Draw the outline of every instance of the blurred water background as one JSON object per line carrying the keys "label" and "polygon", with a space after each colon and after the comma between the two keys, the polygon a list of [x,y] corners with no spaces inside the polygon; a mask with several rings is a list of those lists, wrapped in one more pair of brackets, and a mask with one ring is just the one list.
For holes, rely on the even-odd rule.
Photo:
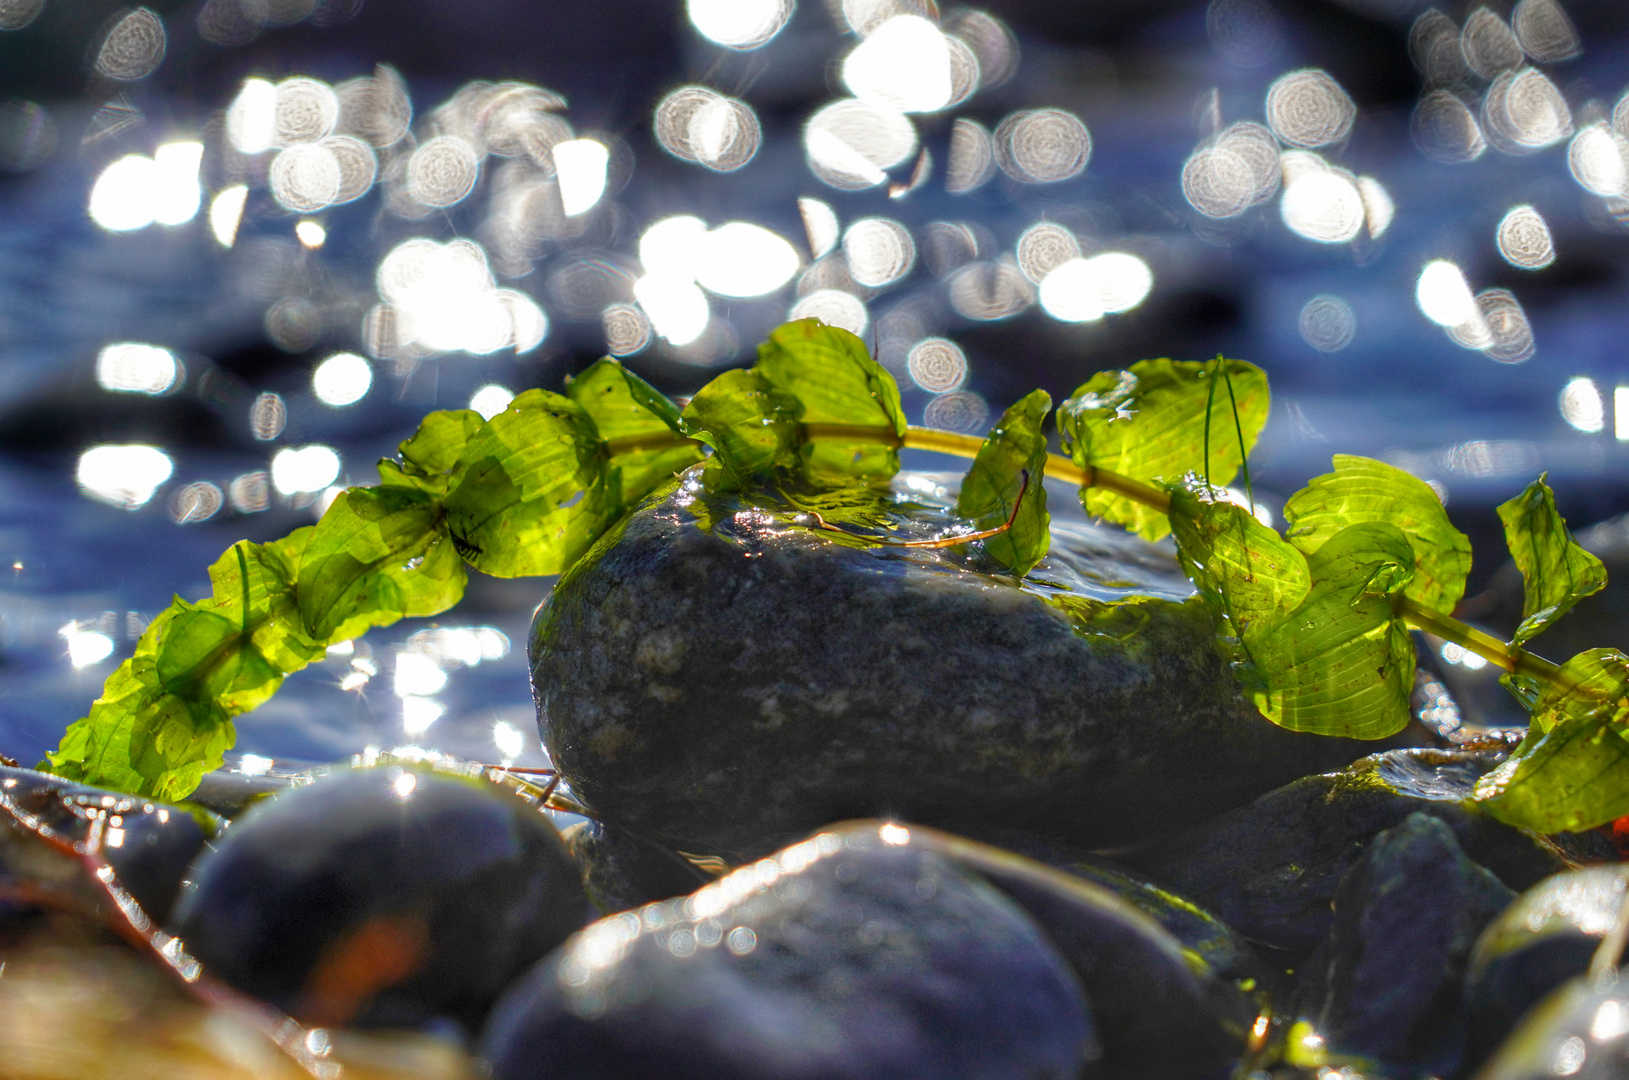
{"label": "blurred water background", "polygon": [[[1473,594],[1503,560],[1493,507],[1545,470],[1575,526],[1629,509],[1629,374],[1624,270],[1629,263],[1629,26],[1616,0],[1427,5],[1409,0],[1121,0],[1089,4],[1004,0],[976,9],[924,0],[479,0],[193,0],[131,9],[103,0],[0,0],[0,752],[31,764],[54,744],[169,597],[207,594],[206,567],[235,539],[269,540],[311,521],[342,486],[376,480],[375,465],[434,407],[497,411],[518,390],[558,383],[608,351],[673,395],[692,392],[789,316],[814,315],[862,334],[901,382],[911,420],[974,432],[1034,385],[1061,399],[1090,374],[1146,357],[1242,356],[1267,368],[1276,398],[1254,466],[1257,490],[1284,497],[1342,452],[1379,456],[1430,481],[1477,544]],[[239,769],[413,744],[481,760],[542,764],[523,661],[526,627],[547,583],[473,580],[466,603],[433,623],[413,619],[336,650],[239,723]]]}

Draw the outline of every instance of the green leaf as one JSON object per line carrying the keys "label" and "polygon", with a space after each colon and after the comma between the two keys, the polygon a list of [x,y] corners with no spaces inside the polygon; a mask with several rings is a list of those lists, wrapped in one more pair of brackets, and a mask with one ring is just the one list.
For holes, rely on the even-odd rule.
{"label": "green leaf", "polygon": [[[806,318],[779,326],[759,348],[759,358],[754,370],[768,383],[798,402],[797,418],[805,425],[850,425],[890,431],[896,441],[904,436],[906,425],[898,388],[892,376],[869,355],[862,341],[851,332]],[[880,445],[875,437],[857,439],[810,432],[805,428],[799,451],[804,480],[815,487],[832,487],[857,481],[879,482],[888,480],[899,470],[897,446]]]}
{"label": "green leaf", "polygon": [[599,432],[585,408],[560,395],[533,389],[520,394],[505,412],[494,417],[469,441],[460,478],[445,501],[447,529],[464,558],[482,572],[501,577],[558,574],[570,566],[611,523],[620,508],[617,498],[606,489],[607,470]]}
{"label": "green leaf", "polygon": [[1190,477],[1185,485],[1169,487],[1172,499],[1170,519],[1183,569],[1210,606],[1227,621],[1247,651],[1305,599],[1312,585],[1306,557],[1244,508],[1230,502],[1216,489],[1207,487],[1196,477]]}
{"label": "green leaf", "polygon": [[1512,644],[1519,645],[1548,628],[1580,600],[1604,588],[1608,576],[1600,560],[1575,543],[1555,505],[1553,494],[1542,476],[1527,487],[1520,495],[1498,507],[1510,552],[1524,579],[1523,619],[1515,633]]}
{"label": "green leaf", "polygon": [[349,489],[333,502],[309,538],[299,566],[297,595],[301,619],[311,640],[322,645],[357,636],[370,627],[390,624],[405,616],[428,616],[447,610],[461,598],[467,576],[443,522],[439,505],[421,492],[395,487]]}
{"label": "green leaf", "polygon": [[992,528],[1007,521],[1022,490],[1023,500],[1009,530],[983,541],[986,554],[1021,578],[1047,554],[1050,535],[1043,478],[1048,444],[1041,428],[1051,408],[1051,397],[1043,390],[1035,390],[1008,409],[986,438],[963,481],[956,509],[959,516],[975,521],[980,530]]}
{"label": "green leaf", "polygon": [[705,471],[710,489],[750,490],[779,471],[796,468],[799,433],[797,400],[772,385],[756,371],[737,369],[725,372],[703,387],[687,405],[680,420],[684,433],[715,449]]}
{"label": "green leaf", "polygon": [[1409,700],[1413,685],[1416,652],[1408,628],[1396,614],[1396,604],[1414,572],[1414,554],[1407,537],[1395,525],[1364,521],[1341,530],[1307,558],[1312,585],[1302,603],[1250,644],[1250,654],[1266,685],[1256,696],[1256,704],[1271,721],[1293,730],[1364,739],[1384,738],[1404,728],[1410,720]]}
{"label": "green leaf", "polygon": [[1479,780],[1474,793],[1475,804],[1506,823],[1544,833],[1587,830],[1629,814],[1629,657],[1610,649],[1594,649],[1575,655],[1541,691],[1528,736],[1509,759]]}
{"label": "green leaf", "polygon": [[1439,498],[1426,483],[1400,469],[1373,459],[1347,455],[1334,455],[1332,472],[1315,478],[1285,504],[1286,537],[1302,551],[1311,554],[1348,525],[1366,522],[1382,522],[1398,527],[1408,539],[1414,553],[1415,573],[1404,592],[1421,606],[1449,614],[1461,599],[1472,559],[1469,538],[1452,526]]}
{"label": "green leaf", "polygon": [[[1268,413],[1269,397],[1266,374],[1248,362],[1226,359],[1217,364],[1162,359],[1138,361],[1129,370],[1096,374],[1059,407],[1058,424],[1066,450],[1081,469],[1102,468],[1145,483],[1176,480],[1192,470],[1217,485],[1230,484],[1263,427]],[[1171,528],[1165,514],[1120,495],[1090,486],[1080,489],[1085,511],[1122,525],[1153,541],[1165,535]],[[1217,385],[1212,394],[1211,378],[1219,370],[1226,373],[1232,389],[1231,399],[1226,385]],[[1205,460],[1207,401],[1210,431],[1208,464]]]}
{"label": "green leaf", "polygon": [[438,497],[446,493],[469,441],[485,422],[479,413],[470,410],[435,411],[426,416],[414,436],[399,445],[399,460],[383,459],[379,464],[382,485],[412,487]]}
{"label": "green leaf", "polygon": [[608,356],[566,382],[566,395],[587,411],[605,444],[610,463],[606,487],[617,494],[617,507],[631,506],[677,473],[704,459],[700,446],[679,432],[680,410],[657,390]]}

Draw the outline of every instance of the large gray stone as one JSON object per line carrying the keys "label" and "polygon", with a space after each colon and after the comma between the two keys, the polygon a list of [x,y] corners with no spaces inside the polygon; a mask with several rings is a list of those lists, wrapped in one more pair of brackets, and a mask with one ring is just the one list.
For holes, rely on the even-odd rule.
{"label": "large gray stone", "polygon": [[[738,859],[762,854],[834,819],[890,814],[951,828],[968,823],[1027,829],[1068,841],[1101,846],[1169,829],[1246,801],[1295,777],[1345,764],[1373,746],[1288,732],[1267,722],[1241,697],[1217,644],[1214,624],[1165,548],[1086,523],[1054,527],[1054,553],[1023,582],[981,571],[977,550],[861,546],[808,525],[766,501],[708,495],[693,472],[648,501],[565,575],[534,623],[530,654],[543,741],[576,792],[597,814],[690,853]],[[938,533],[951,521],[918,478],[915,507],[901,505],[891,514],[901,536]]]}

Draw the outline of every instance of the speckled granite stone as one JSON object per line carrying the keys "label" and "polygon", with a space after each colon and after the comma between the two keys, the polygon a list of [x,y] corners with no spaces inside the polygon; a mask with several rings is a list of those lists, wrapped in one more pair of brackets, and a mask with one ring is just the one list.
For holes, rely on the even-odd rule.
{"label": "speckled granite stone", "polygon": [[[887,814],[950,827],[973,820],[1097,846],[1169,829],[1241,803],[1298,776],[1342,765],[1373,747],[1276,729],[1241,698],[1216,644],[1213,624],[1167,552],[1108,527],[1057,525],[1053,553],[1023,583],[979,571],[976,550],[861,547],[803,525],[793,513],[703,492],[693,473],[653,497],[564,576],[534,623],[530,653],[543,741],[578,795],[599,814],[687,852],[738,859],[763,854],[830,820]],[[931,533],[949,524],[944,511],[921,505],[893,515],[903,535]]]}

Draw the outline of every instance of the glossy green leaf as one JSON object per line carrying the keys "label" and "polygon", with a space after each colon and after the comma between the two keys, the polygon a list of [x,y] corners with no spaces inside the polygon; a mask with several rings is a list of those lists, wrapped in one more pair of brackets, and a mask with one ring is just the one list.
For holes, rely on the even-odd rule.
{"label": "glossy green leaf", "polygon": [[1194,476],[1183,486],[1171,486],[1171,521],[1181,566],[1213,609],[1224,616],[1247,652],[1307,597],[1312,583],[1306,557],[1243,507],[1237,506]]}
{"label": "glossy green leaf", "polygon": [[586,409],[567,398],[539,389],[520,394],[505,412],[493,418],[469,441],[461,478],[445,500],[447,528],[463,557],[480,571],[500,577],[558,574],[570,566],[609,525],[619,508],[615,494],[606,490],[607,469],[599,433]]}
{"label": "glossy green leaf", "polygon": [[1414,573],[1414,554],[1407,537],[1393,525],[1365,521],[1343,529],[1306,558],[1312,584],[1303,602],[1250,644],[1250,655],[1266,685],[1255,701],[1266,717],[1288,729],[1363,739],[1385,738],[1408,725],[1416,655],[1408,627],[1396,615],[1395,604]]}
{"label": "glossy green leaf", "polygon": [[[1218,364],[1159,359],[1139,361],[1125,371],[1097,373],[1059,407],[1058,425],[1067,452],[1080,468],[1103,468],[1141,482],[1176,481],[1190,471],[1221,487],[1231,483],[1267,419],[1269,396],[1266,374],[1246,361],[1225,360]],[[1152,541],[1165,535],[1172,528],[1162,512],[1100,488],[1083,487],[1080,496],[1087,512],[1125,526]],[[1233,391],[1230,398],[1226,382],[1210,387],[1213,373],[1224,371]],[[1207,404],[1210,430],[1208,464],[1205,459]]]}
{"label": "glossy green leaf", "polygon": [[1316,477],[1285,504],[1286,537],[1309,555],[1348,525],[1377,521],[1398,527],[1408,539],[1414,553],[1415,572],[1405,594],[1425,608],[1450,613],[1463,595],[1465,580],[1471,565],[1471,546],[1468,538],[1451,524],[1438,496],[1426,483],[1400,469],[1373,459],[1347,455],[1334,455],[1334,472]]}
{"label": "glossy green leaf", "polygon": [[1611,649],[1595,649],[1574,656],[1540,692],[1530,733],[1512,756],[1478,782],[1474,794],[1475,804],[1506,823],[1544,833],[1588,830],[1629,814],[1629,658]]}
{"label": "glossy green leaf", "polygon": [[793,397],[771,385],[758,371],[736,369],[723,373],[699,390],[684,410],[680,421],[684,433],[714,448],[706,469],[708,487],[715,489],[747,490],[772,477],[778,471],[796,469],[799,436],[798,405]]}
{"label": "glossy green leaf", "polygon": [[672,402],[615,360],[607,356],[566,382],[566,395],[586,410],[605,443],[609,466],[607,488],[617,496],[611,501],[620,506],[631,506],[679,472],[702,460],[702,447],[679,432],[680,411]]}
{"label": "glossy green leaf", "polygon": [[[780,326],[759,349],[759,359],[753,371],[797,403],[797,417],[805,425],[850,425],[887,430],[897,439],[903,436],[906,424],[897,385],[891,375],[870,356],[863,342],[851,332],[807,318]],[[799,452],[804,480],[815,487],[832,487],[857,481],[886,481],[899,470],[897,447],[879,444],[875,437],[857,439],[803,430]]]}
{"label": "glossy green leaf", "polygon": [[[956,514],[975,522],[980,530],[996,527],[1013,518],[1009,530],[982,542],[986,553],[1015,576],[1022,577],[1046,555],[1051,535],[1043,480],[1048,441],[1041,428],[1051,408],[1051,397],[1043,390],[1034,391],[1008,409],[987,436],[961,485]],[[1011,512],[1022,491],[1022,501],[1014,518]]]}
{"label": "glossy green leaf", "polygon": [[307,541],[297,576],[299,613],[310,639],[322,645],[357,636],[373,626],[387,625],[405,616],[427,616],[447,610],[462,597],[466,576],[455,546],[442,523],[440,506],[421,492],[392,487],[349,489],[333,502]]}
{"label": "glossy green leaf", "polygon": [[449,487],[470,440],[486,421],[477,413],[470,410],[433,411],[422,421],[417,433],[399,446],[399,456],[396,460],[382,459],[379,464],[382,485],[412,487],[437,497],[443,496]]}
{"label": "glossy green leaf", "polygon": [[1512,638],[1517,646],[1548,628],[1580,600],[1604,588],[1608,576],[1600,560],[1575,543],[1555,505],[1553,494],[1542,476],[1527,487],[1519,496],[1497,507],[1510,552],[1524,579],[1523,619]]}

